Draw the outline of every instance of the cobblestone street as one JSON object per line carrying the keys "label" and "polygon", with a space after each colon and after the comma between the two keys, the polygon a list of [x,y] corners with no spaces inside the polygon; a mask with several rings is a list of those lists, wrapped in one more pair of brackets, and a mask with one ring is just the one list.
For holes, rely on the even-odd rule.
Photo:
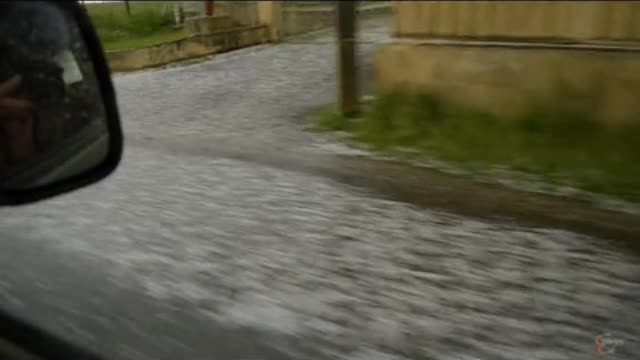
{"label": "cobblestone street", "polygon": [[[184,141],[189,142],[189,136],[204,136],[212,141],[261,148],[266,146],[289,150],[309,148],[316,148],[320,145],[317,136],[303,132],[302,117],[312,109],[335,101],[336,92],[335,47],[332,32],[324,31],[315,36],[300,36],[277,46],[258,46],[216,56],[214,60],[184,67],[176,67],[160,71],[147,71],[117,76],[116,81],[126,136],[130,138],[169,138],[174,142],[178,136],[187,136]],[[373,52],[376,47],[389,38],[389,29],[386,23],[379,20],[368,20],[360,41],[360,61],[361,74],[369,88],[372,77]]]}
{"label": "cobblestone street", "polygon": [[[238,160],[225,154],[244,151],[307,155],[344,151],[329,140],[304,130],[303,114],[335,99],[335,47],[329,33],[272,46],[262,46],[231,52],[197,64],[115,76],[127,144],[122,165],[113,176],[95,186],[42,203],[19,208],[1,209],[0,306],[113,359],[346,359],[355,360],[418,359],[459,360],[484,359],[598,359],[594,337],[606,333],[622,342],[607,359],[637,359],[640,336],[640,263],[637,256],[622,253],[604,240],[560,230],[527,228],[508,223],[497,223],[414,207],[318,174],[272,166],[257,159]],[[375,46],[389,37],[386,24],[373,20],[362,25],[361,65],[364,73],[370,72]],[[187,144],[202,151],[187,152],[178,143]]]}

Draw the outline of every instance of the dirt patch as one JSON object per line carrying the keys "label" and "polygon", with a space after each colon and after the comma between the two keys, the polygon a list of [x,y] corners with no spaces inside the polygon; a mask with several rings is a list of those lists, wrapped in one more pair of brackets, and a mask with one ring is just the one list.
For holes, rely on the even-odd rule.
{"label": "dirt patch", "polygon": [[623,246],[640,252],[640,216],[601,208],[588,202],[569,198],[530,193],[509,189],[499,185],[480,183],[463,178],[445,174],[433,169],[413,167],[396,161],[373,160],[353,157],[339,157],[335,160],[336,168],[347,170],[338,177],[356,185],[364,185],[396,199],[423,207],[440,209],[457,213],[463,215],[509,222],[515,222],[529,226],[564,229],[617,241]]}

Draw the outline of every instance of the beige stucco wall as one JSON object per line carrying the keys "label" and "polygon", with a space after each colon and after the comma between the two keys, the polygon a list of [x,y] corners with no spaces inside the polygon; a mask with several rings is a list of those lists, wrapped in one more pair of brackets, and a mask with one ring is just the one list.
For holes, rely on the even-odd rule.
{"label": "beige stucco wall", "polygon": [[396,36],[431,37],[515,38],[625,41],[640,41],[640,2],[624,1],[395,1],[393,31]]}
{"label": "beige stucco wall", "polygon": [[198,35],[176,41],[165,43],[151,47],[133,50],[111,51],[105,53],[112,71],[128,71],[167,64],[171,62],[208,55],[254,45],[265,43],[269,41],[268,26],[261,25],[252,27],[247,27],[228,30],[206,35]]}
{"label": "beige stucco wall", "polygon": [[[640,86],[640,2],[607,1],[397,1],[393,3],[393,34],[396,42],[378,50],[376,62],[377,84],[381,91],[397,88],[429,90],[442,94],[446,100],[458,105],[487,110],[506,118],[512,118],[525,111],[536,102],[546,106],[561,105],[568,108],[589,109],[601,120],[613,125],[640,123],[640,101],[636,101]],[[619,48],[615,50],[601,48],[602,44]]]}
{"label": "beige stucco wall", "polygon": [[511,118],[525,111],[537,100],[550,105],[558,101],[571,108],[592,109],[597,118],[611,125],[640,123],[640,52],[629,52],[575,49],[513,48],[501,46],[465,46],[458,44],[440,45],[424,43],[420,44],[399,42],[381,47],[376,53],[376,80],[379,91],[386,91],[398,88],[429,90],[440,94],[452,104],[490,111],[506,118]]}

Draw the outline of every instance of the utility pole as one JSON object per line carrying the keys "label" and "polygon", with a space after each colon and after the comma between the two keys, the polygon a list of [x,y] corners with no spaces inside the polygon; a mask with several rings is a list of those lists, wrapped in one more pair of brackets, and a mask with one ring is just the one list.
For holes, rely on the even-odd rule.
{"label": "utility pole", "polygon": [[340,110],[345,117],[352,117],[358,114],[357,80],[355,43],[356,29],[356,1],[336,1],[337,13],[338,58],[338,101]]}
{"label": "utility pole", "polygon": [[184,10],[182,2],[174,2],[173,7],[174,5],[174,14],[175,26],[179,26],[183,24],[185,19],[183,18],[185,17]]}
{"label": "utility pole", "polygon": [[214,2],[212,1],[205,1],[205,12],[206,16],[210,17],[214,15]]}

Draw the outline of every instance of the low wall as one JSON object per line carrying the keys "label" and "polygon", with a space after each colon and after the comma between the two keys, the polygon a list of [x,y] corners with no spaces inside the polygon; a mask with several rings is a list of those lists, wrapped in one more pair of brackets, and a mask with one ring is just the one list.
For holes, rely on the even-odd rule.
{"label": "low wall", "polygon": [[129,50],[111,51],[107,52],[106,56],[112,71],[130,71],[167,64],[171,62],[209,55],[264,43],[268,42],[268,30],[266,26],[261,26],[246,27],[227,30],[205,35],[196,35],[183,39],[146,48]]}
{"label": "low wall", "polygon": [[282,9],[282,30],[281,34],[284,36],[299,34],[317,30],[333,26],[335,22],[335,15],[332,9],[322,8],[324,9]]}
{"label": "low wall", "polygon": [[640,48],[548,44],[479,42],[473,41],[465,42],[440,40],[416,42],[398,40],[394,43],[379,48],[376,54],[376,84],[380,92],[399,88],[427,90],[442,95],[444,99],[456,105],[488,111],[505,118],[512,118],[529,110],[534,103],[551,106],[560,103],[565,109],[588,110],[599,120],[611,125],[640,124],[640,102],[636,99],[640,91]]}
{"label": "low wall", "polygon": [[[281,32],[283,36],[300,34],[322,29],[332,27],[336,24],[336,11],[334,7],[311,7],[307,8],[286,8],[282,9],[282,15]],[[383,4],[369,5],[363,6],[357,9],[357,13],[362,16],[370,16],[392,14],[392,9],[390,4],[384,3]]]}

